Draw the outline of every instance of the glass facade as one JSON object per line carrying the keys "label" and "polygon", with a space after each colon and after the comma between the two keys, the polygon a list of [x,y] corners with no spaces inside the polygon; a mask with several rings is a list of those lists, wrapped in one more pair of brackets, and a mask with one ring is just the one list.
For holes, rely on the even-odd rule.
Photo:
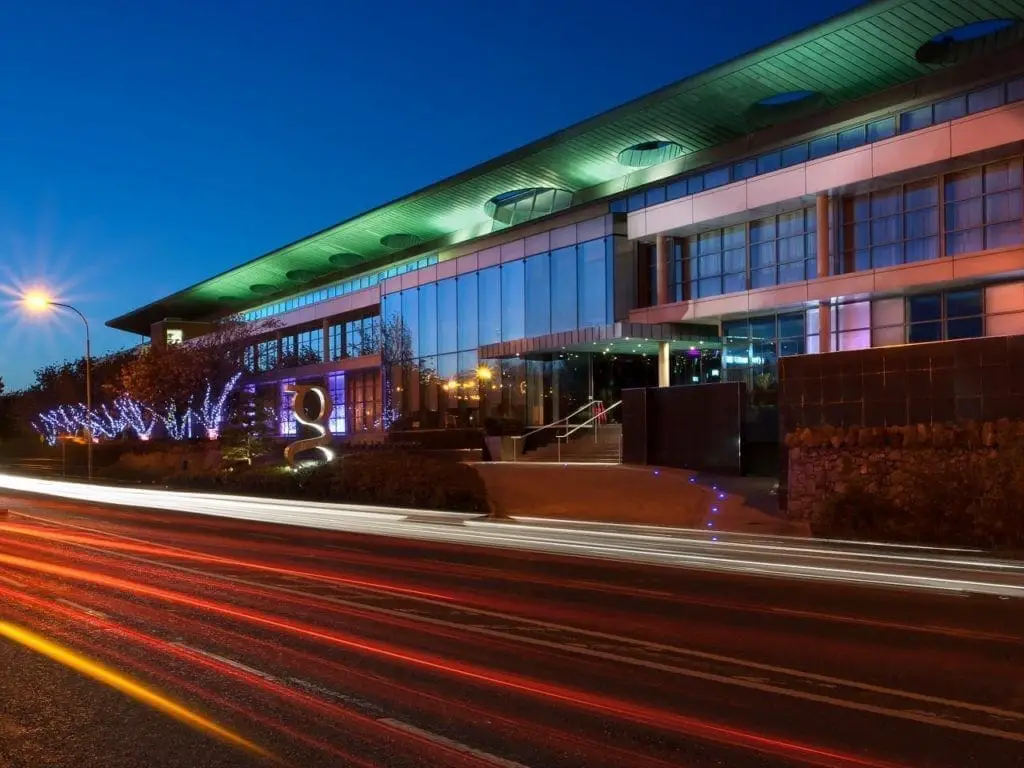
{"label": "glass facade", "polygon": [[345,434],[347,421],[346,416],[346,378],[344,372],[329,374],[327,378],[327,388],[332,401],[332,408],[329,418],[329,431],[334,434]]}
{"label": "glass facade", "polygon": [[1018,158],[990,164],[945,177],[945,222],[947,255],[953,255],[1018,244],[1024,241],[1022,194],[1022,159]]}
{"label": "glass facade", "polygon": [[480,346],[575,329],[607,325],[613,321],[613,238],[609,236],[438,281],[387,295],[382,302],[382,315],[387,323],[397,318],[409,335],[412,357],[417,360],[430,360],[432,369],[445,379],[471,374],[477,367],[477,351]]}
{"label": "glass facade", "polygon": [[936,258],[940,255],[939,244],[939,182],[935,178],[844,199],[843,207],[843,272],[849,272],[891,266]]}
{"label": "glass facade", "polygon": [[906,298],[907,342],[912,343],[978,337],[984,335],[984,293],[981,288],[915,295]]}

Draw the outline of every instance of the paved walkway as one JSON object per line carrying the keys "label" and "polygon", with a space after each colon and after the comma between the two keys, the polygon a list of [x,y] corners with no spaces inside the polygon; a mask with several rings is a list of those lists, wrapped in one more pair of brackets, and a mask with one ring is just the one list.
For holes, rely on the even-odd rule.
{"label": "paved walkway", "polygon": [[805,528],[776,516],[775,496],[771,492],[773,481],[761,478],[718,478],[682,470],[646,467],[578,465],[527,463],[477,463],[476,467],[484,481],[497,515],[665,526],[786,535],[808,535]]}

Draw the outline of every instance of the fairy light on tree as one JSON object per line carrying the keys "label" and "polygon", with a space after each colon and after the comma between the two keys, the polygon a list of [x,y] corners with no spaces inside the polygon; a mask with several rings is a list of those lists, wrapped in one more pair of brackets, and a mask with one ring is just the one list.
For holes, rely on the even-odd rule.
{"label": "fairy light on tree", "polygon": [[115,399],[114,405],[120,415],[124,420],[127,428],[134,432],[141,441],[149,441],[158,420],[157,416],[151,409],[127,395],[122,395]]}
{"label": "fairy light on tree", "polygon": [[227,400],[241,377],[241,373],[236,373],[226,382],[218,397],[213,397],[213,388],[210,381],[206,381],[205,392],[201,406],[195,412],[196,419],[205,431],[206,437],[211,440],[218,439],[224,418]]}

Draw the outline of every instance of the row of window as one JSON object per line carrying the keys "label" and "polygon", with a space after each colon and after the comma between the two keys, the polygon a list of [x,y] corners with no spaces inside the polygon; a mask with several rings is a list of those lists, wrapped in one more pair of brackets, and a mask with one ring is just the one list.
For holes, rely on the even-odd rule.
{"label": "row of window", "polygon": [[[929,342],[979,337],[985,334],[984,291],[980,287],[960,290],[914,295],[902,298],[858,302],[832,307],[833,349],[848,350],[893,344]],[[746,373],[773,372],[778,357],[818,352],[818,309],[746,318],[723,322],[723,366],[736,374],[727,377],[731,380],[750,378]]]}
{"label": "row of window", "polygon": [[608,325],[613,319],[613,237],[605,237],[409,289],[385,296],[382,303],[382,315],[389,321],[398,317],[409,334],[413,355],[419,357],[475,350],[483,345],[587,327]]}
{"label": "row of window", "polygon": [[1024,100],[1024,76],[946,99],[896,115],[889,116],[839,131],[834,132],[725,166],[718,167],[637,192],[611,203],[611,212],[630,212],[718,187],[893,137],[897,132],[906,133],[935,124],[999,107],[1007,103]]}
{"label": "row of window", "polygon": [[393,266],[385,270],[355,277],[309,292],[247,311],[240,313],[239,318],[246,322],[260,320],[307,306],[329,300],[376,285],[388,279],[439,263],[437,254],[423,257],[416,260]]}
{"label": "row of window", "polygon": [[[835,216],[840,230],[838,263],[830,266],[833,273],[843,274],[1024,244],[1024,159],[1017,157],[963,171],[843,198]],[[814,279],[817,275],[817,217],[813,207],[727,227],[713,229],[672,242],[668,301],[703,298]],[[640,267],[648,270],[650,304],[656,303],[656,260],[652,249],[640,250],[648,262]]]}
{"label": "row of window", "polygon": [[[956,173],[846,198],[841,210],[843,255],[839,270],[844,273],[933,259],[943,255],[956,255],[1024,243],[1024,200],[1022,196],[1022,158],[1017,157]],[[940,212],[940,189],[943,201]]]}
{"label": "row of window", "polygon": [[[246,348],[243,357],[244,368],[250,372],[265,372],[280,368],[291,368],[323,362],[324,346],[324,329],[320,326],[302,329],[283,335],[279,338],[266,339]],[[328,352],[330,360],[338,360],[347,357],[375,354],[379,351],[380,339],[380,319],[377,314],[330,325],[328,332]]]}

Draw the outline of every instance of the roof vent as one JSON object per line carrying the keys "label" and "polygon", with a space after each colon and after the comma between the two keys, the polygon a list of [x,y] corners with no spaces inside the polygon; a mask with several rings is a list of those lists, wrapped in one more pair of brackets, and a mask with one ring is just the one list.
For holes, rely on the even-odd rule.
{"label": "roof vent", "polygon": [[644,168],[660,164],[676,158],[684,154],[683,148],[675,142],[657,140],[659,141],[648,141],[632,145],[622,150],[618,155],[618,162],[622,165],[635,168]]}
{"label": "roof vent", "polygon": [[917,49],[914,57],[919,64],[948,65],[969,58],[984,50],[996,50],[1021,37],[1022,25],[1019,20],[1000,18],[977,21],[947,30],[933,37]]}
{"label": "roof vent", "polygon": [[497,195],[486,202],[484,208],[487,215],[497,222],[507,225],[514,225],[568,208],[571,204],[573,193],[567,190],[549,187],[531,187],[512,190]]}
{"label": "roof vent", "polygon": [[412,247],[419,244],[422,240],[419,236],[409,233],[393,233],[381,237],[379,242],[384,247],[395,250],[401,250]]}

